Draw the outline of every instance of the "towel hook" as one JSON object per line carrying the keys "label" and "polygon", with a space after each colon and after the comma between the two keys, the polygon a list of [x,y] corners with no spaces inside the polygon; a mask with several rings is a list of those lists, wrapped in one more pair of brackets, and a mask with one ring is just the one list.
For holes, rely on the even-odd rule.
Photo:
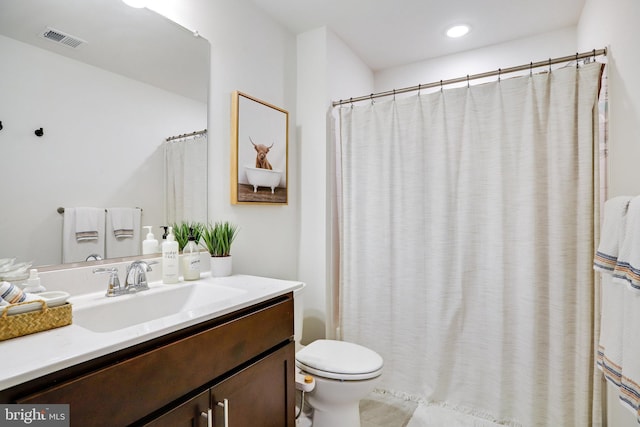
{"label": "towel hook", "polygon": [[42,126],[41,128],[35,130],[34,132],[36,136],[41,137],[45,134],[44,133]]}

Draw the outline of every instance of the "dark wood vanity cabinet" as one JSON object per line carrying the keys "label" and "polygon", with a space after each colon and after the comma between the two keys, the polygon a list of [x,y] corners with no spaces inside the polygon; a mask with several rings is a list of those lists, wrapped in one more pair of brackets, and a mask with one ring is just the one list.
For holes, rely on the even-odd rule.
{"label": "dark wood vanity cabinet", "polygon": [[294,412],[295,401],[287,402],[294,395],[287,392],[287,383],[293,374],[290,369],[294,361],[294,345],[291,343],[229,377],[211,388],[149,422],[144,424],[147,427],[176,427],[209,426],[207,416],[213,417],[211,425],[215,427],[238,426],[273,427],[294,426]]}
{"label": "dark wood vanity cabinet", "polygon": [[71,426],[124,426],[133,425],[158,426],[208,426],[207,413],[212,412],[211,426],[224,427],[225,398],[229,426],[293,427],[295,423],[295,359],[293,337],[293,295],[290,293],[136,346],[0,392],[0,402],[42,404],[65,403],[70,405]]}

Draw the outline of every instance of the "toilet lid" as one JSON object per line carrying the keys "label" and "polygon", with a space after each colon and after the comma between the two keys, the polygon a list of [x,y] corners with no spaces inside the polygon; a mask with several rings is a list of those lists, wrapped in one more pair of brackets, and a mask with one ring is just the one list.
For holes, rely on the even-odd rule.
{"label": "toilet lid", "polygon": [[373,378],[380,375],[383,365],[383,358],[374,351],[365,347],[353,343],[331,340],[317,340],[305,347],[296,354],[296,365],[306,372],[327,378],[346,380],[360,380]]}

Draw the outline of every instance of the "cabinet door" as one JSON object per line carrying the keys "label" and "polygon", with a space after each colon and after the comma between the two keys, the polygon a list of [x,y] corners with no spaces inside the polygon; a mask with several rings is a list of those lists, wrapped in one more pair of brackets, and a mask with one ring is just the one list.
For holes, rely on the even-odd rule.
{"label": "cabinet door", "polygon": [[[291,343],[246,368],[215,386],[211,390],[211,403],[214,414],[214,427],[240,427],[244,426],[261,427],[295,427],[295,357],[294,342]],[[225,410],[223,406],[226,399],[228,424],[225,425]]]}
{"label": "cabinet door", "polygon": [[150,422],[145,424],[146,427],[207,427],[207,418],[202,415],[208,413],[210,398],[210,392],[206,391]]}

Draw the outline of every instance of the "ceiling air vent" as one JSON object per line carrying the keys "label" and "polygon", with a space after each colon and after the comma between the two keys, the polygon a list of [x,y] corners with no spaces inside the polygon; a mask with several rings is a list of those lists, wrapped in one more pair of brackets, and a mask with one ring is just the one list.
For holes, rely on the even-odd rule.
{"label": "ceiling air vent", "polygon": [[77,48],[87,43],[87,42],[79,38],[65,33],[59,30],[53,28],[47,27],[40,35],[45,39],[49,40],[56,43],[64,45],[71,48]]}

